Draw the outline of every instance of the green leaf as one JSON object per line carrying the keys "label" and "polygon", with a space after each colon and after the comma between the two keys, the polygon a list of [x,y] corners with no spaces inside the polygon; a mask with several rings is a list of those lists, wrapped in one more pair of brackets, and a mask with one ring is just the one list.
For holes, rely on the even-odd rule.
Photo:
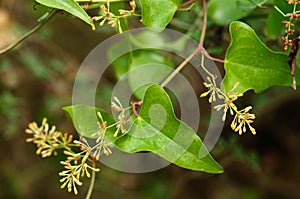
{"label": "green leaf", "polygon": [[162,31],[172,19],[177,9],[177,6],[183,1],[181,0],[140,0],[140,1],[142,8],[142,20],[146,27],[147,27],[156,31]]}
{"label": "green leaf", "polygon": [[[107,126],[108,126],[115,123],[114,119],[106,112],[103,110],[94,107],[82,105],[76,105],[72,106],[68,106],[63,108],[70,116],[73,122],[73,124],[77,132],[81,135],[90,138],[95,138],[94,134],[98,131],[99,131],[99,128],[97,122],[101,122],[97,114],[98,110],[100,112],[103,118],[103,120],[107,122]],[[109,128],[106,134],[106,138],[111,142],[113,142],[117,139],[113,137],[113,136],[115,129],[116,128]]]}
{"label": "green leaf", "polygon": [[[272,51],[261,42],[251,27],[244,23],[236,21],[236,22],[231,23],[230,28],[231,42],[227,50],[225,58],[225,67],[226,73],[222,85],[225,91],[231,90],[236,82],[240,83],[236,90],[243,93],[248,90],[252,89],[257,93],[261,92],[266,89],[274,85],[287,86],[291,86],[292,82],[292,79],[290,75],[290,69],[287,63],[287,54]],[[300,72],[296,73],[297,84],[299,85],[300,81]]]}
{"label": "green leaf", "polygon": [[240,0],[211,0],[208,4],[208,15],[214,23],[221,25],[227,25],[231,22],[242,18],[248,15],[255,7],[252,7],[250,10],[248,6],[248,8],[246,11],[238,8],[238,1]]}
{"label": "green leaf", "polygon": [[63,10],[81,19],[91,26],[93,26],[93,23],[91,19],[85,11],[80,7],[78,3],[73,0],[36,0],[36,2],[37,2],[48,7],[59,9]]}
{"label": "green leaf", "polygon": [[[141,151],[150,151],[181,167],[199,171],[202,171],[212,173],[221,173],[223,171],[219,164],[212,158],[206,149],[201,140],[189,126],[179,120],[175,117],[171,101],[166,92],[158,85],[152,85],[146,90],[144,101],[140,111],[140,116],[134,120],[132,125],[126,134],[116,138],[113,135],[116,129],[114,127],[107,130],[106,139],[114,144],[118,148],[124,152],[133,153]],[[114,119],[103,110],[93,107],[81,105],[64,107],[64,110],[68,112],[72,119],[75,128],[83,137],[96,138],[92,135],[99,130],[98,124],[99,120],[97,116],[97,112],[100,111],[104,120],[110,125],[115,123]]]}
{"label": "green leaf", "polygon": [[221,166],[211,157],[201,140],[193,130],[193,129],[186,124],[175,117],[171,101],[168,95],[160,85],[150,85],[146,91],[142,106],[139,113],[139,117],[135,119],[131,127],[125,135],[116,140],[115,145],[123,151],[131,153],[143,151],[150,151],[181,167],[193,170],[202,171],[212,173],[219,173],[223,172]]}

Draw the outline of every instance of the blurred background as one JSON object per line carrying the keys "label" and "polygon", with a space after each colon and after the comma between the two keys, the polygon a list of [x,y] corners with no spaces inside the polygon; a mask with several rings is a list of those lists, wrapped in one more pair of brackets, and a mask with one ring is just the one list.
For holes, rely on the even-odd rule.
{"label": "blurred background", "polygon": [[[37,33],[33,35],[12,51],[0,56],[0,199],[21,199],[84,198],[88,188],[89,180],[80,188],[78,197],[60,188],[58,172],[63,168],[58,162],[65,158],[61,155],[44,159],[35,155],[35,145],[25,142],[27,136],[24,132],[29,122],[36,121],[40,123],[43,117],[47,117],[50,124],[54,124],[62,131],[77,135],[67,114],[61,108],[72,103],[72,87],[77,70],[84,59],[91,50],[102,41],[116,33],[112,28],[104,27],[98,31],[92,31],[86,24],[65,14],[59,14]],[[226,122],[221,137],[213,150],[212,154],[225,170],[224,174],[214,175],[190,171],[171,165],[158,171],[142,174],[133,174],[120,172],[100,164],[101,171],[97,176],[93,198],[118,199],[116,198],[135,199],[196,199],[200,198],[215,199],[257,199],[261,198],[284,199],[300,199],[300,89],[294,91],[290,88],[274,87],[260,94],[255,94],[250,91],[237,102],[240,107],[252,105],[257,118],[254,124],[258,134],[254,136],[249,133],[239,136],[229,128],[231,119]],[[0,50],[8,45],[37,24],[37,19],[43,15],[48,10],[31,1],[19,0],[0,0]],[[210,24],[205,45],[211,54],[220,58],[224,58],[225,50],[229,43],[228,27],[221,27]],[[103,108],[109,107],[110,95],[114,84],[117,80],[111,68],[101,80],[101,89],[97,95],[99,105]],[[195,18],[200,11],[196,9],[190,13],[179,13],[171,23],[169,27],[184,32],[185,27],[189,28],[189,24],[194,24]],[[254,24],[251,17],[243,19],[257,30],[260,37],[272,48],[279,49],[277,41],[268,41],[264,35],[264,23],[265,17],[261,16]],[[211,109],[206,99],[199,99],[201,111],[201,117],[209,121],[210,114],[206,111]],[[196,92],[201,94],[204,90],[201,82],[195,82]],[[199,31],[196,27],[191,36],[199,39]],[[205,122],[199,126],[206,126]]]}

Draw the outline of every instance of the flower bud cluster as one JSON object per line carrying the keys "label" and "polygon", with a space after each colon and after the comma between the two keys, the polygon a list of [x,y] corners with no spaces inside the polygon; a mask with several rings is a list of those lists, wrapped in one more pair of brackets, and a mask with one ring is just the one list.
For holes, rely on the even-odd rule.
{"label": "flower bud cluster", "polygon": [[101,6],[100,4],[100,13],[102,13],[98,16],[92,17],[92,21],[100,21],[99,26],[103,26],[107,21],[107,24],[113,28],[118,26],[118,30],[121,34],[123,32],[120,20],[123,18],[124,19],[130,16],[135,16],[136,4],[134,0],[130,1],[129,4],[131,8],[131,10],[127,10],[121,9],[118,10],[119,14],[120,15],[115,14],[110,11],[110,2],[111,1],[107,0],[106,5],[102,4]]}
{"label": "flower bud cluster", "polygon": [[225,93],[219,88],[216,86],[215,79],[210,77],[207,78],[208,82],[204,82],[204,86],[209,89],[208,90],[200,95],[200,97],[204,97],[210,94],[209,101],[210,103],[217,100],[215,99],[217,98],[224,101],[223,102],[223,103],[215,106],[214,108],[218,111],[222,109],[223,109],[223,112],[222,121],[225,121],[226,119],[227,114],[228,110],[231,115],[235,115],[233,120],[231,124],[231,128],[236,132],[239,132],[239,135],[241,135],[247,131],[247,127],[248,127],[254,136],[256,133],[255,128],[254,128],[249,124],[253,123],[254,118],[255,120],[255,115],[249,112],[252,108],[253,107],[249,106],[241,110],[238,110],[237,106],[233,103],[240,97],[244,95],[243,94],[239,92],[234,92],[234,90],[238,87],[239,83],[237,82],[232,89]]}
{"label": "flower bud cluster", "polygon": [[290,13],[284,14],[278,7],[274,7],[285,17],[289,19],[287,20],[283,20],[282,22],[285,26],[286,30],[285,31],[285,36],[281,37],[281,38],[283,42],[284,46],[283,45],[284,50],[286,50],[291,46],[292,46],[292,37],[295,31],[295,29],[293,29],[295,26],[295,22],[300,16],[300,15],[299,11],[296,11],[296,8],[297,4],[300,4],[300,1],[291,0],[287,0],[287,3],[295,6],[292,12]]}

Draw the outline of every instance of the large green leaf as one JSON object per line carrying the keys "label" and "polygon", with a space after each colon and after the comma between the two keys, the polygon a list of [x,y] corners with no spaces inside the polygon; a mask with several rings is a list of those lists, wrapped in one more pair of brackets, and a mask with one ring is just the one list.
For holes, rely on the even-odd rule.
{"label": "large green leaf", "polygon": [[116,140],[115,145],[122,150],[131,153],[143,151],[150,151],[181,167],[201,171],[212,173],[219,173],[223,172],[222,168],[214,160],[206,149],[201,140],[196,134],[191,127],[179,120],[175,117],[171,101],[168,95],[160,85],[152,85],[146,90],[142,106],[139,113],[139,117],[135,119],[127,134]]}
{"label": "large green leaf", "polygon": [[[225,66],[226,74],[224,78],[222,86],[225,91],[230,90],[236,82],[240,83],[237,89],[238,91],[243,92],[252,89],[258,93],[274,85],[289,86],[292,84],[292,80],[289,67],[287,63],[287,54],[272,51],[261,42],[251,27],[244,23],[236,21],[236,22],[231,23],[230,27],[231,43],[227,50],[225,60]],[[300,80],[300,72],[296,74],[297,83],[299,86]]]}
{"label": "large green leaf", "polygon": [[142,8],[142,20],[146,27],[150,28],[157,31],[162,31],[172,19],[177,9],[177,6],[183,1],[181,0],[140,0],[140,1]]}
{"label": "large green leaf", "polygon": [[78,3],[73,0],[36,0],[36,2],[37,2],[48,7],[59,9],[63,10],[81,19],[90,25],[93,26],[93,23],[91,19],[84,10],[80,7]]}
{"label": "large green leaf", "polygon": [[248,15],[256,6],[249,8],[246,10],[241,9],[238,7],[239,3],[238,4],[239,0],[211,0],[208,5],[208,15],[212,20],[215,23],[221,25],[227,25],[231,22],[242,18]]}
{"label": "large green leaf", "polygon": [[[186,124],[176,118],[174,112],[171,101],[167,93],[158,85],[150,85],[146,91],[143,103],[138,116],[134,121],[127,133],[116,138],[113,135],[116,128],[109,128],[106,134],[106,138],[113,143],[119,149],[125,152],[132,153],[143,151],[150,151],[181,167],[193,170],[202,171],[212,173],[220,173],[224,171],[221,167],[211,156],[196,133]],[[104,120],[107,121],[107,126],[115,123],[114,119],[104,111],[97,108],[83,105],[77,105],[73,106],[64,107],[71,117],[75,128],[81,135],[91,138],[96,138],[92,135],[99,130],[97,123],[100,119],[96,116],[98,111],[100,111]]]}

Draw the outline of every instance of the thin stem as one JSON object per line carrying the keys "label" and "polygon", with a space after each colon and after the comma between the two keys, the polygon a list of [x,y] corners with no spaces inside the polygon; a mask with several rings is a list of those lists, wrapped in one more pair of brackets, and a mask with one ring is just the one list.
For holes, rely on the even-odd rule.
{"label": "thin stem", "polygon": [[85,10],[95,9],[99,9],[101,4],[102,3],[97,3],[89,4],[87,1],[87,4],[82,4],[81,7]]}
{"label": "thin stem", "polygon": [[225,61],[221,59],[217,58],[215,58],[209,55],[205,49],[204,47],[199,45],[197,51],[197,53],[201,53],[205,55],[204,56],[213,61],[218,61],[216,62],[224,63]]}
{"label": "thin stem", "polygon": [[297,6],[297,2],[295,2],[294,5],[293,9],[293,13],[297,12],[296,11]]}
{"label": "thin stem", "polygon": [[198,50],[197,48],[197,53],[201,53],[205,55],[208,58],[213,61],[218,61],[216,62],[224,63],[224,60],[216,58],[213,57],[208,54],[204,47],[204,43],[206,31],[207,25],[207,11],[206,0],[202,0],[203,19],[202,26],[201,36],[199,41]]}
{"label": "thin stem", "polygon": [[[165,79],[161,85],[163,87],[164,87],[183,69],[187,64],[190,61],[198,54],[200,53],[206,57],[214,61],[221,62],[219,63],[224,63],[224,60],[223,60],[216,58],[211,57],[204,48],[203,46],[204,42],[206,29],[207,23],[207,13],[206,0],[202,0],[203,17],[203,21],[202,26],[201,35],[200,39],[199,44],[196,50],[186,59],[168,76],[166,80]],[[202,67],[207,73],[213,77],[211,73],[204,67],[202,65]],[[204,61],[204,57],[202,55],[202,62]]]}
{"label": "thin stem", "polygon": [[201,62],[201,66],[203,69],[208,75],[212,77],[212,81],[215,83],[214,79],[215,79],[213,74],[204,66],[204,54],[202,54]]}
{"label": "thin stem", "polygon": [[286,17],[287,15],[282,12],[277,6],[274,6],[274,7],[282,16]]}
{"label": "thin stem", "polygon": [[207,20],[207,13],[206,0],[202,0],[202,4],[203,16],[203,21],[202,26],[201,35],[199,43],[199,46],[203,46],[206,32]]}
{"label": "thin stem", "polygon": [[21,37],[16,41],[7,47],[1,50],[0,51],[0,55],[4,54],[8,52],[14,48],[27,38],[44,26],[57,12],[56,13],[56,9],[54,9],[50,11],[50,13],[47,18],[46,18],[40,23],[27,33]]}
{"label": "thin stem", "polygon": [[[86,196],[86,199],[90,199],[92,194],[92,192],[94,188],[95,180],[96,172],[93,168],[92,170],[91,179],[90,185]],[[95,168],[95,161],[92,161],[92,167]]]}
{"label": "thin stem", "polygon": [[192,54],[181,63],[168,77],[161,85],[163,87],[165,87],[179,72],[185,67],[188,62],[192,60],[193,57],[197,55],[197,50],[195,50]]}
{"label": "thin stem", "polygon": [[193,3],[188,7],[186,8],[178,8],[177,11],[191,11],[191,10],[195,4],[195,2]]}
{"label": "thin stem", "polygon": [[209,59],[213,61],[218,61],[216,62],[224,63],[224,60],[216,58],[213,57],[208,54],[204,47],[204,43],[206,31],[207,25],[207,11],[206,0],[202,0],[203,19],[202,25],[201,36],[200,38],[198,47],[196,51],[198,52],[196,53],[201,53],[203,54]]}
{"label": "thin stem", "polygon": [[196,2],[196,0],[189,0],[185,2],[179,5],[178,4],[178,8],[184,7],[190,4],[194,4],[192,3]]}
{"label": "thin stem", "polygon": [[135,102],[131,102],[133,112],[136,117],[139,117],[139,115],[136,109],[138,108],[136,107],[140,107],[142,105],[143,101],[137,101]]}

